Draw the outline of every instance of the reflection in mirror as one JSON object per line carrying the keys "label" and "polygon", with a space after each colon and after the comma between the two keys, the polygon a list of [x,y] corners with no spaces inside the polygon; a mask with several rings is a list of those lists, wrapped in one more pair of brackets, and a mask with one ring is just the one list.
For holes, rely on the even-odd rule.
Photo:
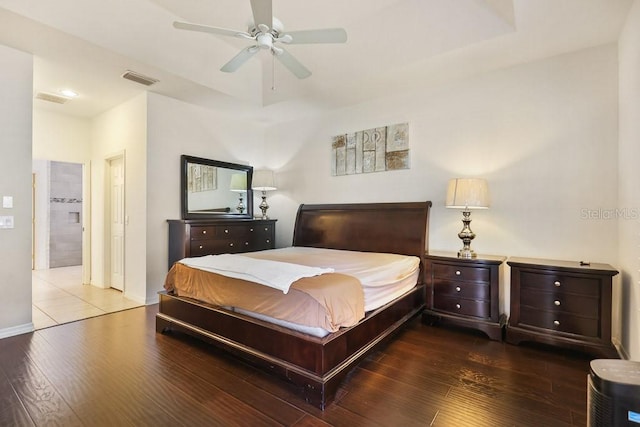
{"label": "reflection in mirror", "polygon": [[226,218],[252,218],[252,196],[249,184],[251,183],[252,171],[251,166],[237,164],[183,155],[181,159],[181,191],[182,213],[183,219]]}

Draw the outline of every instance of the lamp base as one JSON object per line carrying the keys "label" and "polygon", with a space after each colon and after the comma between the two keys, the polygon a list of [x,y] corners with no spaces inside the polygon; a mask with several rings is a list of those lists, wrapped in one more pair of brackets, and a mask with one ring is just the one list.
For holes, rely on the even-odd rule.
{"label": "lamp base", "polygon": [[470,228],[471,219],[470,216],[471,212],[468,210],[464,210],[462,222],[463,222],[463,229],[458,233],[458,237],[463,241],[463,247],[458,253],[458,257],[467,259],[476,258],[476,253],[470,249],[470,245],[471,241],[475,238],[475,234]]}
{"label": "lamp base", "polygon": [[477,255],[473,250],[466,248],[464,248],[459,251],[458,252],[458,258],[468,259],[472,259],[477,257]]}
{"label": "lamp base", "polygon": [[259,206],[262,212],[262,217],[259,219],[265,220],[269,219],[267,215],[267,211],[269,207],[266,200],[266,192],[262,190],[262,201]]}

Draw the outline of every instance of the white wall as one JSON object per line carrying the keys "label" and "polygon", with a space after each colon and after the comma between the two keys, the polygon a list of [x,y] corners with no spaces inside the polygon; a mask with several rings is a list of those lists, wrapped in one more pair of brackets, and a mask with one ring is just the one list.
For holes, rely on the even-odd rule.
{"label": "white wall", "polygon": [[0,304],[0,338],[30,331],[33,327],[31,320],[31,195],[32,128],[33,59],[31,55],[0,45],[0,134],[0,196],[13,196],[13,208],[0,208],[0,216],[14,216],[14,229],[0,229],[0,294],[2,298]]}
{"label": "white wall", "polygon": [[[583,210],[615,209],[617,205],[617,50],[615,45],[608,45],[489,73],[432,90],[416,87],[413,91],[351,107],[320,117],[288,123],[268,129],[266,137],[267,166],[278,169],[279,190],[269,197],[272,215],[278,219],[277,246],[290,244],[295,210],[299,203],[405,201],[432,200],[429,248],[440,250],[458,250],[462,245],[456,234],[462,227],[460,211],[444,209],[445,190],[448,179],[460,176],[481,176],[488,180],[492,201],[491,209],[472,213],[472,229],[478,234],[472,246],[478,253],[569,260],[587,260],[617,264],[617,223],[611,220],[583,220]],[[407,170],[334,177],[330,173],[330,143],[333,135],[382,126],[409,121],[411,169]],[[508,313],[508,289],[503,282],[502,309]]]}
{"label": "white wall", "polygon": [[254,165],[259,159],[263,152],[264,129],[257,125],[156,94],[149,93],[148,100],[147,193],[146,197],[147,203],[146,233],[147,239],[147,302],[158,301],[157,292],[161,290],[168,267],[168,230],[167,219],[180,219],[180,156],[184,154],[229,162]]}
{"label": "white wall", "polygon": [[619,200],[618,207],[622,215],[619,221],[619,263],[622,279],[622,318],[628,327],[623,330],[622,341],[632,360],[640,361],[640,292],[638,288],[640,281],[640,229],[639,225],[640,213],[640,172],[638,165],[640,154],[640,51],[637,44],[640,39],[640,1],[636,0],[630,12],[619,41],[620,82],[619,87]]}
{"label": "white wall", "polygon": [[145,266],[146,250],[146,235],[147,207],[146,203],[147,185],[147,97],[144,93],[94,118],[91,124],[91,169],[92,195],[91,206],[92,242],[91,246],[92,258],[92,284],[104,287],[110,286],[105,270],[105,199],[108,193],[105,188],[107,168],[107,160],[117,155],[124,154],[125,160],[125,214],[126,218],[125,233],[125,296],[141,303],[146,303],[146,270]]}

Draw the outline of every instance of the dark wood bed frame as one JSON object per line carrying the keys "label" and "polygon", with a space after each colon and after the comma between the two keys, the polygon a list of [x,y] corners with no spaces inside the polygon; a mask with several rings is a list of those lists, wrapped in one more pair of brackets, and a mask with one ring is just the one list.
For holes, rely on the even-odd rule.
{"label": "dark wood bed frame", "polygon": [[365,318],[355,326],[342,329],[322,338],[318,338],[198,301],[161,292],[159,313],[156,318],[156,331],[162,333],[174,331],[190,334],[224,349],[259,367],[276,374],[301,387],[304,398],[309,402],[323,409],[334,396],[341,382],[353,367],[377,346],[386,340],[401,326],[421,311],[425,305],[424,273],[424,258],[428,240],[428,219],[431,202],[301,205],[298,211],[294,230],[293,245],[360,251],[394,253],[418,256],[421,260],[421,271],[416,288],[380,308],[366,314]]}

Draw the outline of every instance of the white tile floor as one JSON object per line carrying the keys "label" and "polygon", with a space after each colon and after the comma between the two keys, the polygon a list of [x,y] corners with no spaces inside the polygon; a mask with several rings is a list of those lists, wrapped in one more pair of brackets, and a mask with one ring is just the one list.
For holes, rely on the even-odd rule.
{"label": "white tile floor", "polygon": [[82,266],[74,266],[32,271],[32,318],[35,329],[40,329],[104,314],[141,306],[142,304],[124,297],[122,292],[112,289],[104,289],[82,284]]}

